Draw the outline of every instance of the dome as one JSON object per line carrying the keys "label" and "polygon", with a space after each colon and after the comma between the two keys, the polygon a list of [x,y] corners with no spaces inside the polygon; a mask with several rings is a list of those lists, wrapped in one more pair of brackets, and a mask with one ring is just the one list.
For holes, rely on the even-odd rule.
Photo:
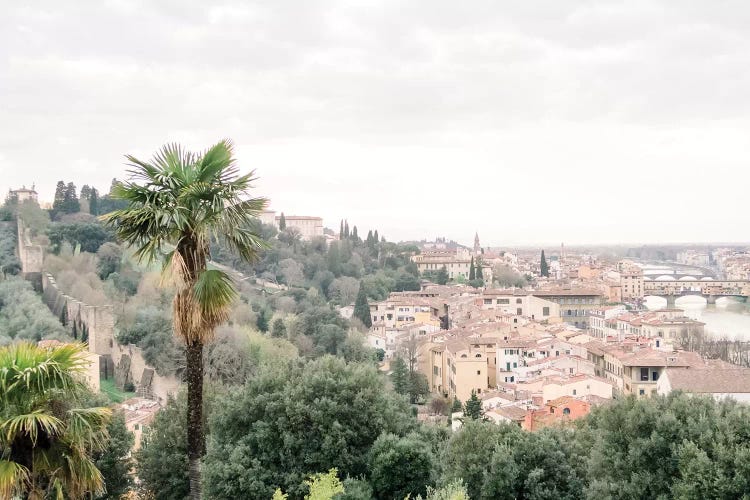
{"label": "dome", "polygon": [[696,281],[697,279],[696,277],[690,276],[684,276],[680,278],[679,281]]}
{"label": "dome", "polygon": [[655,281],[674,281],[674,276],[664,275],[662,275],[655,279]]}

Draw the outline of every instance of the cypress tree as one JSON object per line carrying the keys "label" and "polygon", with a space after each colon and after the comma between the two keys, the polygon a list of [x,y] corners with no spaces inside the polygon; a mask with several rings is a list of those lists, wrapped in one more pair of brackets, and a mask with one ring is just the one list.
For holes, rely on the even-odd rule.
{"label": "cypress tree", "polygon": [[548,265],[546,261],[545,254],[544,250],[541,251],[540,272],[541,277],[549,277],[549,272]]}
{"label": "cypress tree", "polygon": [[356,243],[359,239],[357,229],[357,228],[356,224],[353,228],[352,233],[352,238]]}
{"label": "cypress tree", "polygon": [[373,239],[375,244],[376,244],[380,241],[378,233],[378,232],[377,228],[374,232]]}
{"label": "cypress tree", "polygon": [[353,315],[357,318],[369,329],[372,325],[372,319],[369,305],[364,285],[360,280],[359,291],[356,300]]}
{"label": "cypress tree", "polygon": [[344,221],[342,218],[340,225],[339,241],[340,239],[341,241],[344,237]]}
{"label": "cypress tree", "polygon": [[476,274],[473,255],[471,258],[471,261],[469,275],[469,281],[476,279]]}
{"label": "cypress tree", "polygon": [[63,207],[62,211],[66,213],[75,213],[80,211],[80,205],[77,197],[75,184],[70,181],[65,188]]}
{"label": "cypress tree", "polygon": [[483,276],[482,263],[481,259],[477,258],[476,274],[476,279],[478,279],[483,280]]}
{"label": "cypress tree", "polygon": [[89,201],[89,211],[91,215],[99,215],[99,201],[98,192],[96,188],[92,188],[90,192]]}
{"label": "cypress tree", "polygon": [[449,277],[446,266],[444,265],[443,265],[436,275],[436,280],[437,284],[442,285],[446,285],[449,278]]}
{"label": "cypress tree", "polygon": [[373,237],[372,230],[369,230],[366,239],[366,243],[368,247],[371,247],[373,243]]}
{"label": "cypress tree", "polygon": [[280,231],[284,231],[286,228],[286,222],[284,213],[282,212],[280,216],[279,223],[279,229]]}
{"label": "cypress tree", "polygon": [[400,356],[393,359],[391,366],[391,380],[393,384],[395,392],[402,395],[406,395],[409,394],[410,384],[410,377],[406,363]]}
{"label": "cypress tree", "polygon": [[53,209],[59,211],[63,211],[65,200],[66,185],[62,180],[57,183],[55,192],[53,205]]}
{"label": "cypress tree", "polygon": [[345,220],[344,231],[344,236],[345,238],[349,238],[350,234],[348,222],[348,220]]}

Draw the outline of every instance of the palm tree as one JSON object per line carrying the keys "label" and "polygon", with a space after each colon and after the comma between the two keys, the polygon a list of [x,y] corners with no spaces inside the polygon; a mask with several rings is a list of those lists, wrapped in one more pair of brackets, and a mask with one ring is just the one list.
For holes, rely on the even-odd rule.
{"label": "palm tree", "polygon": [[99,495],[105,491],[104,479],[91,458],[92,453],[103,450],[108,443],[107,424],[112,412],[107,408],[80,408],[81,400],[87,392],[82,375],[88,364],[85,358],[86,348],[83,344],[65,344],[47,349],[30,343],[20,342],[0,348],[0,397],[2,404],[0,411],[0,498],[11,498],[19,495],[29,499],[56,498],[81,498],[92,494]]}
{"label": "palm tree", "polygon": [[216,237],[246,261],[255,260],[258,250],[266,246],[253,228],[257,227],[256,219],[267,203],[265,199],[248,197],[254,172],[239,177],[231,143],[225,139],[202,153],[192,153],[175,144],[165,145],[148,163],[129,156],[132,180],[115,186],[113,195],[127,202],[127,207],[102,216],[103,220],[113,227],[119,238],[136,249],[136,258],[149,262],[163,257],[165,273],[170,272],[176,287],[173,308],[173,324],[175,332],[186,344],[186,376],[188,388],[187,428],[190,487],[190,498],[199,499],[201,492],[200,461],[205,449],[202,413],[203,367],[203,345],[212,339],[216,327],[226,321],[236,292],[229,275],[218,269],[207,269],[210,254],[209,241]]}

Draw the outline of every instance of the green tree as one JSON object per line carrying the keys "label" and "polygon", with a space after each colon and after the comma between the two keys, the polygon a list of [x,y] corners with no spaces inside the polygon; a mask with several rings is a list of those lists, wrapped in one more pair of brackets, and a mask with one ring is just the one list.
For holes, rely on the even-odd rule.
{"label": "green tree", "polygon": [[355,303],[353,314],[358,319],[369,329],[372,325],[372,320],[369,303],[367,299],[366,291],[362,281],[360,282],[359,291]]}
{"label": "green tree", "polygon": [[89,199],[88,197],[89,203],[89,213],[96,216],[99,215],[100,211],[99,196],[98,192],[96,188],[91,188]]}
{"label": "green tree", "polygon": [[481,258],[478,258],[477,261],[475,274],[475,278],[478,280],[483,280],[483,271],[482,266],[483,264]]}
{"label": "green tree", "polygon": [[478,420],[484,418],[484,411],[482,405],[482,401],[478,397],[475,391],[472,389],[470,398],[465,403],[463,408],[464,416],[473,420]]}
{"label": "green tree", "polygon": [[295,498],[301,498],[307,490],[303,480],[314,472],[337,467],[343,477],[360,477],[366,473],[369,451],[378,436],[384,432],[405,436],[416,425],[406,402],[386,390],[376,368],[371,365],[348,364],[339,358],[327,356],[300,366],[296,363],[261,372],[246,382],[245,386],[220,399],[211,418],[211,438],[205,464],[207,497],[214,499],[268,499],[278,487]]}
{"label": "green tree", "polygon": [[122,412],[115,412],[108,426],[109,440],[104,450],[93,457],[97,468],[101,471],[106,487],[106,493],[97,498],[117,500],[133,486],[133,479],[131,472],[134,462],[131,456],[131,451],[134,441],[134,435],[127,430],[124,416]]}
{"label": "green tree", "polygon": [[349,221],[345,220],[344,225],[344,233],[345,239],[348,239],[350,236],[350,232],[348,222]]}
{"label": "green tree", "polygon": [[86,371],[85,345],[67,344],[52,349],[40,348],[33,344],[21,342],[0,348],[0,381],[2,404],[0,413],[0,498],[46,498],[54,495],[58,498],[82,498],[103,493],[105,487],[102,474],[92,460],[92,454],[104,450],[108,440],[107,426],[112,411],[102,407],[85,408],[81,404],[88,391],[83,384],[80,374]]}
{"label": "green tree", "polygon": [[455,413],[463,411],[463,405],[460,400],[456,397],[454,395],[454,397],[451,409],[452,412]]}
{"label": "green tree", "polygon": [[258,330],[265,333],[269,330],[269,325],[272,313],[266,308],[261,308],[258,312],[256,319],[256,326]]}
{"label": "green tree", "polygon": [[540,268],[540,276],[545,277],[549,277],[549,270],[547,262],[545,257],[545,253],[543,249],[541,253]]}
{"label": "green tree", "polygon": [[287,228],[285,216],[283,212],[282,212],[279,219],[279,231],[283,231]]}
{"label": "green tree", "polygon": [[468,279],[471,281],[476,279],[476,271],[474,263],[474,259],[472,255],[471,259],[469,275]]}
{"label": "green tree", "polygon": [[122,250],[120,246],[114,243],[107,242],[98,248],[97,253],[98,260],[97,269],[99,277],[104,281],[110,274],[121,271],[120,270],[122,259]]}
{"label": "green tree", "polygon": [[309,493],[305,496],[305,500],[331,500],[340,494],[344,493],[344,488],[342,483],[337,476],[338,472],[336,468],[331,468],[327,474],[320,473],[312,475],[309,480],[305,482],[309,488]]}
{"label": "green tree", "polygon": [[65,189],[63,205],[62,210],[65,213],[76,213],[80,211],[80,203],[79,203],[76,191],[76,186],[71,182],[67,184]]}
{"label": "green tree", "polygon": [[[435,489],[431,488],[427,488],[427,495],[424,500],[470,500],[466,488],[461,480],[456,480],[440,488]],[[417,500],[423,500],[421,496],[417,496]]]}
{"label": "green tree", "polygon": [[284,322],[282,318],[276,318],[273,323],[271,331],[272,336],[278,338],[286,338],[286,328]]}
{"label": "green tree", "polygon": [[408,367],[405,361],[400,357],[394,357],[391,362],[391,379],[395,392],[399,394],[406,395],[410,393],[411,386]]}
{"label": "green tree", "polygon": [[65,201],[66,187],[65,182],[61,180],[57,182],[54,198],[53,205],[53,210],[60,212],[63,212],[65,208]]}
{"label": "green tree", "polygon": [[411,434],[405,437],[399,437],[392,434],[384,434],[379,437],[371,449],[369,462],[370,480],[376,498],[385,500],[406,498],[408,496],[413,497],[420,494],[426,494],[427,486],[431,484],[435,466],[433,462],[433,453],[427,443],[418,434]]}
{"label": "green tree", "polygon": [[445,265],[443,265],[438,271],[436,275],[436,280],[437,284],[442,285],[446,285],[449,279],[449,277],[447,269]]}
{"label": "green tree", "polygon": [[253,172],[239,177],[231,143],[225,139],[203,153],[186,152],[180,145],[166,145],[148,163],[128,155],[133,169],[133,181],[115,185],[114,196],[129,202],[127,207],[103,216],[103,220],[114,227],[120,240],[137,248],[135,257],[151,262],[159,257],[163,249],[169,249],[164,266],[170,268],[177,289],[174,301],[173,322],[175,332],[186,344],[186,364],[185,377],[188,388],[188,456],[190,464],[190,498],[196,500],[201,496],[201,460],[205,446],[202,412],[203,404],[203,345],[212,339],[216,326],[226,321],[236,293],[229,275],[219,269],[206,269],[210,256],[209,237],[216,236],[243,259],[250,261],[257,257],[257,251],[265,245],[256,233],[255,221],[267,203],[264,198],[249,198]]}
{"label": "green tree", "polygon": [[169,398],[165,406],[156,414],[153,422],[144,434],[141,448],[136,454],[137,474],[144,488],[154,496],[155,500],[182,500],[188,497],[190,490],[190,483],[187,450],[188,450],[185,413],[187,408],[187,400],[183,392],[176,398]]}
{"label": "green tree", "polygon": [[342,218],[340,225],[339,241],[344,239],[344,221]]}

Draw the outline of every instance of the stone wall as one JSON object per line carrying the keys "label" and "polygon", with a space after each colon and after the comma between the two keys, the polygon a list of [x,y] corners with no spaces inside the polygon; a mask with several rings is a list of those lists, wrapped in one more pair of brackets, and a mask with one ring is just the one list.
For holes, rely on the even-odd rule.
{"label": "stone wall", "polygon": [[77,340],[88,343],[89,352],[99,355],[99,365],[106,376],[111,375],[113,370],[117,384],[121,389],[126,382],[131,382],[141,396],[150,397],[164,403],[169,394],[177,393],[180,385],[179,378],[161,376],[145,362],[141,349],[133,345],[124,346],[117,343],[115,336],[115,317],[112,305],[92,306],[64,293],[58,286],[51,274],[43,272],[43,252],[41,246],[31,244],[28,232],[19,218],[18,223],[18,252],[25,278],[38,282],[38,288],[42,293],[44,302],[68,329]]}
{"label": "stone wall", "polygon": [[42,281],[43,287],[43,299],[49,308],[71,331],[76,339],[88,343],[90,351],[99,355],[106,366],[114,366],[115,381],[118,387],[123,388],[128,381],[134,385],[139,395],[165,402],[169,394],[177,393],[181,381],[175,377],[166,377],[158,374],[146,363],[141,349],[133,345],[119,345],[115,339],[113,306],[93,306],[86,304],[62,292],[58,287],[52,275],[44,272]]}
{"label": "stone wall", "polygon": [[17,252],[21,265],[23,278],[31,282],[37,291],[42,291],[43,250],[41,246],[32,244],[30,236],[30,230],[26,227],[21,219],[17,217]]}

